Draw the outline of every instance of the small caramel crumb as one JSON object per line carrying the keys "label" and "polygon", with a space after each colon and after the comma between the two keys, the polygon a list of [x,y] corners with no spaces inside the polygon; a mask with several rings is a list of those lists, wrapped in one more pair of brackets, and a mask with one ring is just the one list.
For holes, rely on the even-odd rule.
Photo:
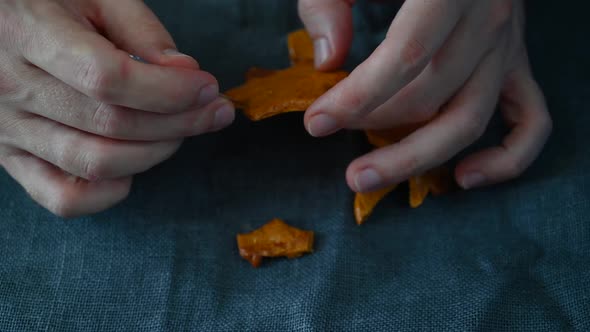
{"label": "small caramel crumb", "polygon": [[237,235],[237,243],[241,257],[250,262],[252,266],[257,267],[261,265],[263,257],[280,257],[295,258],[307,253],[313,252],[314,232],[302,230],[290,226],[280,219],[273,219],[262,227],[250,233]]}

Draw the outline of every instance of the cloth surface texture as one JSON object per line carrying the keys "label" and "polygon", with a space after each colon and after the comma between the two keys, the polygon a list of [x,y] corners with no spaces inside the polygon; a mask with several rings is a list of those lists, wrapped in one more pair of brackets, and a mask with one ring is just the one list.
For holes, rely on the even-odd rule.
{"label": "cloth surface texture", "polygon": [[[418,209],[409,209],[404,186],[384,200],[367,223],[360,227],[355,224],[352,209],[353,195],[343,178],[347,163],[371,149],[361,133],[347,131],[322,139],[311,138],[302,127],[302,114],[288,114],[254,124],[239,116],[235,124],[223,132],[190,138],[172,159],[136,177],[129,199],[107,212],[74,220],[61,220],[36,205],[15,181],[0,169],[0,331],[488,331],[590,331],[590,134],[590,52],[582,9],[549,1],[529,1],[527,38],[534,73],[544,90],[555,124],[554,132],[541,157],[521,178],[506,184],[468,192],[460,191],[428,200]],[[223,90],[241,84],[248,67],[280,68],[289,65],[286,34],[301,27],[294,1],[239,0],[179,1],[148,0],[149,4],[173,35],[180,50],[197,58],[203,68],[217,76]],[[268,260],[257,270],[239,257],[234,235],[255,229],[276,216],[299,228],[315,230],[317,237],[315,253],[295,260]],[[361,62],[383,38],[397,8],[393,5],[360,2],[355,10],[355,38],[347,69]],[[471,149],[498,143],[504,132],[502,121],[495,119],[485,137]]]}

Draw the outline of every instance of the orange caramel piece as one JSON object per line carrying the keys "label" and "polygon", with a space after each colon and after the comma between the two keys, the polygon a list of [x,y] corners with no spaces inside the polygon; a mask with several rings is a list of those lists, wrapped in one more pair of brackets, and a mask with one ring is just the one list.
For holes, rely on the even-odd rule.
{"label": "orange caramel piece", "polygon": [[313,43],[305,30],[298,30],[288,35],[288,44],[292,67],[280,70],[273,70],[258,68],[251,68],[246,75],[246,81],[243,85],[229,90],[224,93],[234,104],[237,108],[241,108],[244,114],[253,121],[258,121],[287,112],[304,111],[318,98],[346,77],[348,73],[343,71],[327,72],[322,72],[315,70],[313,62]]}
{"label": "orange caramel piece", "polygon": [[382,199],[396,188],[396,186],[391,186],[381,190],[373,192],[367,193],[356,193],[355,197],[354,206],[354,213],[356,221],[358,225],[362,225],[369,217],[372,213],[374,209],[377,205]]}
{"label": "orange caramel piece", "polygon": [[430,193],[437,195],[443,194],[453,189],[453,181],[451,175],[447,169],[443,167],[439,167],[431,170],[422,175],[413,177],[409,179],[409,187],[410,205],[412,208],[416,208],[422,205],[425,199],[428,195]]}
{"label": "orange caramel piece", "polygon": [[295,258],[301,256],[306,253],[311,253],[313,249],[314,235],[312,231],[301,230],[294,227],[290,226],[280,219],[273,219],[262,227],[250,233],[237,235],[237,243],[241,257],[250,262],[252,266],[257,267],[261,265],[263,257],[280,257]]}
{"label": "orange caramel piece", "polygon": [[313,42],[306,30],[302,29],[293,32],[288,35],[288,44],[289,56],[291,60],[292,65],[305,64],[310,65],[314,65],[314,49]]}
{"label": "orange caramel piece", "polygon": [[246,116],[254,121],[262,120],[282,113],[298,111],[304,111],[319,97],[347,76],[346,72],[318,72],[311,66],[305,66],[301,65],[271,72],[262,72],[258,68],[255,72],[251,71],[250,77],[244,85],[227,91],[225,95],[231,99],[237,107],[241,108]]}

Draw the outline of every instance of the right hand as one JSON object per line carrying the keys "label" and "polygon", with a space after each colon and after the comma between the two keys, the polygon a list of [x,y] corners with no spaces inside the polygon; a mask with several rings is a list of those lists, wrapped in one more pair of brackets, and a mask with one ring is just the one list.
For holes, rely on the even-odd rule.
{"label": "right hand", "polygon": [[[99,212],[127,197],[133,175],[144,171],[170,157],[179,148],[182,138],[221,129],[234,120],[234,110],[230,102],[218,97],[219,89],[215,77],[201,70],[195,59],[177,52],[173,40],[154,14],[139,0],[0,0],[0,164],[37,202],[57,215],[70,217]],[[139,56],[151,64],[146,64],[130,59],[129,53]]]}

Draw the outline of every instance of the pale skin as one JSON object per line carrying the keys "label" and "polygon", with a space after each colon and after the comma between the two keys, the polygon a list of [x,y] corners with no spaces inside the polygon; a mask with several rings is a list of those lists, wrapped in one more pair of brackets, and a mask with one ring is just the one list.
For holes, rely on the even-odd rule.
{"label": "pale skin", "polygon": [[[185,137],[218,130],[230,124],[234,118],[234,109],[230,102],[220,97],[218,83],[212,75],[200,69],[195,59],[177,52],[173,40],[152,12],[139,0],[0,0],[0,165],[25,188],[34,200],[57,215],[71,217],[94,213],[109,208],[126,197],[130,188],[133,175],[144,171],[170,157],[178,148]],[[151,64],[146,64],[130,59],[129,54],[140,56]]]}
{"label": "pale skin", "polygon": [[[234,120],[234,109],[228,101],[220,97],[217,79],[200,68],[197,60],[178,52],[173,40],[152,12],[139,0],[0,0],[0,164],[40,204],[58,216],[73,217],[102,211],[123,200],[128,194],[133,176],[167,159],[176,151],[184,138],[225,128]],[[438,117],[400,143],[370,153],[353,162],[347,172],[348,183],[354,191],[370,191],[405,179],[444,162],[469,145],[482,134],[499,101],[511,132],[500,146],[469,156],[456,167],[457,183],[469,188],[505,181],[521,174],[539,154],[551,131],[551,122],[540,90],[531,75],[522,36],[524,18],[521,0],[407,0],[393,22],[387,38],[369,58],[355,69],[349,77],[323,96],[305,114],[305,125],[312,136],[324,136],[345,128],[361,129],[388,127]],[[321,70],[335,69],[343,63],[350,46],[352,29],[350,0],[299,0],[300,13],[307,29],[315,40],[317,67]],[[142,63],[130,58],[129,54],[138,55],[150,64]]]}
{"label": "pale skin", "polygon": [[[524,42],[524,0],[406,0],[391,24],[387,36],[380,46],[343,81],[316,101],[305,114],[305,124],[311,136],[326,136],[344,128],[358,129],[387,128],[434,119],[400,142],[367,154],[352,162],[347,171],[347,182],[354,191],[363,192],[379,189],[405,180],[443,163],[470,145],[483,134],[498,104],[506,123],[511,130],[500,145],[468,156],[457,164],[455,175],[458,184],[467,189],[493,184],[517,177],[537,158],[549,136],[552,124],[542,92],[532,76]],[[300,16],[315,42],[316,66],[322,70],[334,69],[343,63],[351,43],[352,31],[351,0],[299,0]]]}

